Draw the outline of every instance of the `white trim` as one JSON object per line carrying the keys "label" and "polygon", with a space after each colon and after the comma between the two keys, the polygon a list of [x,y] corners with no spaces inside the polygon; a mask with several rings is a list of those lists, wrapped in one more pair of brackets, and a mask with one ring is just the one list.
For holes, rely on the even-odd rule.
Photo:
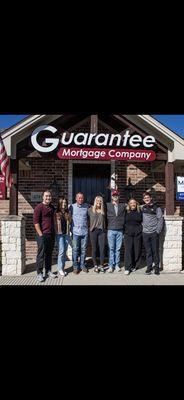
{"label": "white trim", "polygon": [[168,148],[168,162],[172,162],[176,161],[174,159],[174,155],[172,150],[171,152]]}
{"label": "white trim", "polygon": [[155,119],[149,115],[137,115],[138,117],[146,122],[150,125],[157,129],[162,133],[169,137],[171,139],[177,141],[184,146],[184,139],[168,128],[163,125]]}
{"label": "white trim", "polygon": [[40,121],[46,118],[48,118],[49,121],[51,121],[60,117],[62,114],[60,115],[34,115],[27,118],[15,125],[14,126],[7,129],[3,132],[2,133],[2,139],[4,139],[17,133],[27,128],[31,125]]}
{"label": "white trim", "polygon": [[2,135],[3,142],[6,149],[7,155],[11,157],[12,159],[16,158],[16,145],[30,135],[31,135],[33,129],[36,125],[45,123],[46,124],[50,124],[54,120],[60,117],[59,115],[36,115],[38,116],[34,116],[27,118],[23,121],[11,128],[5,131]]}

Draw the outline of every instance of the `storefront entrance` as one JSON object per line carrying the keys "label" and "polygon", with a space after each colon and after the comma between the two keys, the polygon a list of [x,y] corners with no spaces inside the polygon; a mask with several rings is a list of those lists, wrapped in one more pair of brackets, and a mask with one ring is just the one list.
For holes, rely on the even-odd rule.
{"label": "storefront entrance", "polygon": [[75,202],[75,196],[78,192],[82,192],[85,197],[85,201],[89,204],[93,204],[96,195],[101,195],[104,199],[105,202],[109,202],[111,198],[111,193],[109,188],[111,173],[111,164],[84,164],[73,164],[73,202]]}
{"label": "storefront entrance", "polygon": [[[73,164],[73,202],[75,202],[75,196],[78,192],[82,192],[84,194],[85,200],[88,204],[93,204],[95,199],[96,195],[100,195],[104,198],[104,202],[111,202],[111,192],[109,188],[111,177],[111,164],[98,164],[92,163],[88,164],[86,163],[84,164]],[[88,243],[87,253],[87,257],[91,258],[91,248],[90,237]],[[105,253],[107,258],[108,252],[108,247],[106,242],[106,249]]]}

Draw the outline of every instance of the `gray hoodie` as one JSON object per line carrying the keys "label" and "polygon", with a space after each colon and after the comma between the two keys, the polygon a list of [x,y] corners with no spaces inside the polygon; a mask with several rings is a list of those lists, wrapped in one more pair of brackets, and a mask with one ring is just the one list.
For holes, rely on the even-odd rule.
{"label": "gray hoodie", "polygon": [[145,233],[149,234],[157,232],[159,234],[160,234],[163,228],[164,221],[163,216],[163,214],[161,208],[157,206],[158,205],[151,203],[153,204],[147,205],[146,204],[142,206],[143,218],[143,233]]}

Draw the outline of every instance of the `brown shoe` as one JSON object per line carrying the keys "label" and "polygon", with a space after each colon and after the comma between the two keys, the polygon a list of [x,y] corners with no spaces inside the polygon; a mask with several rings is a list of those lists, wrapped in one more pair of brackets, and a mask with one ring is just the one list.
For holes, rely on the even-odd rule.
{"label": "brown shoe", "polygon": [[79,272],[78,269],[74,268],[76,269],[73,269],[73,273],[76,274],[80,273]]}

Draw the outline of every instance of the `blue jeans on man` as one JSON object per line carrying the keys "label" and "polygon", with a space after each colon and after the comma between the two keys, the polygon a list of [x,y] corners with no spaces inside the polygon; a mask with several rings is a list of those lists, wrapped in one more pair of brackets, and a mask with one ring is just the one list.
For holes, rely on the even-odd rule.
{"label": "blue jeans on man", "polygon": [[123,240],[123,231],[121,230],[108,230],[108,238],[109,256],[109,268],[115,268],[119,267],[120,269],[120,252]]}
{"label": "blue jeans on man", "polygon": [[[77,235],[73,234],[73,266],[74,270],[81,270],[85,268],[85,261],[87,249],[88,239],[88,233],[84,235]],[[80,261],[79,259],[80,257]]]}

